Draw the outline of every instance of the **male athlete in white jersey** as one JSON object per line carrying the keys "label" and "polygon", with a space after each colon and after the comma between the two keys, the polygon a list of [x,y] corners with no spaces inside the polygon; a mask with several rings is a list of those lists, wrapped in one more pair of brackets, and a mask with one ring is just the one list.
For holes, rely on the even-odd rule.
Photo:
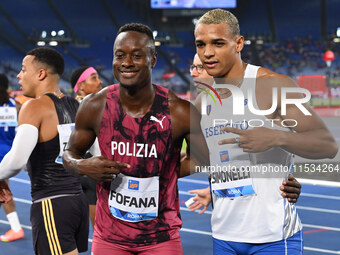
{"label": "male athlete in white jersey", "polygon": [[[199,96],[196,105],[202,112],[201,126],[209,148],[211,166],[216,168],[211,173],[211,188],[213,192],[214,209],[212,215],[212,226],[214,249],[214,254],[302,254],[303,247],[302,226],[294,205],[281,195],[280,186],[287,177],[290,169],[293,165],[293,154],[308,158],[333,158],[338,150],[336,142],[323,122],[308,105],[302,103],[304,95],[298,92],[296,84],[286,76],[277,74],[267,69],[244,63],[241,59],[240,53],[243,47],[244,38],[240,34],[238,22],[235,16],[226,10],[217,9],[208,12],[200,18],[195,27],[196,50],[208,74],[214,77],[215,81],[213,88],[206,86],[216,100],[204,93]],[[281,99],[281,93],[290,99],[295,99],[295,104],[285,104]],[[229,84],[229,90],[225,84]]]}
{"label": "male athlete in white jersey", "polygon": [[[197,52],[193,58],[193,62],[190,66],[190,76],[192,77],[197,94],[198,94],[207,89],[207,85],[213,84],[213,77],[208,74],[204,68],[202,63],[198,56]],[[279,187],[282,192],[281,195],[286,198],[292,203],[296,203],[298,199],[301,192],[301,184],[296,180],[292,174],[288,175],[288,180],[284,179],[281,186]],[[200,199],[195,199],[196,203],[191,204],[189,207],[190,210],[194,211],[204,206],[204,208],[198,213],[200,214],[204,213],[208,208],[211,201],[210,190],[210,186],[205,189],[198,190],[194,190],[188,191],[193,194],[197,194]],[[201,112],[200,108],[197,109]]]}

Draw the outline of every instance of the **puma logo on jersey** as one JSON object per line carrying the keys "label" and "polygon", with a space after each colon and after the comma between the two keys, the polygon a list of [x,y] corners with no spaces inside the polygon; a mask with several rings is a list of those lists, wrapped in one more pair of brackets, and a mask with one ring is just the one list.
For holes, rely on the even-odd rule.
{"label": "puma logo on jersey", "polygon": [[159,123],[162,129],[163,129],[163,123],[162,123],[164,119],[166,116],[162,116],[164,117],[160,120],[159,121],[156,117],[152,116],[151,115],[150,120],[155,121]]}

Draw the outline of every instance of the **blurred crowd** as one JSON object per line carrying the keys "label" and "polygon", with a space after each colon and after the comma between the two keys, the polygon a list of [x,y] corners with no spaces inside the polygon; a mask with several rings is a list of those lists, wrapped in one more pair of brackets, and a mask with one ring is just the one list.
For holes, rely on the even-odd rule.
{"label": "blurred crowd", "polygon": [[[262,66],[279,73],[285,74],[294,79],[300,75],[327,75],[330,79],[328,83],[333,88],[332,95],[338,95],[338,87],[340,87],[340,43],[335,43],[331,37],[328,41],[313,40],[311,36],[303,38],[296,38],[284,40],[278,43],[270,43],[258,44],[254,47],[246,44],[241,56],[246,62]],[[185,94],[190,88],[185,83],[175,70],[165,63],[159,61],[154,70],[153,78],[153,82],[164,86],[180,94]],[[171,61],[186,78],[190,81],[189,68],[193,55],[195,54],[194,49],[188,50],[185,56],[175,51],[173,48],[167,53]],[[20,86],[18,85],[16,76],[21,65],[15,68],[12,65],[5,62],[0,62],[0,72],[4,73],[8,76],[10,87],[14,90],[19,90]],[[333,50],[335,59],[329,69],[323,59],[323,55],[326,50]],[[70,88],[66,93],[73,93]],[[113,73],[110,69],[105,73]]]}
{"label": "blurred crowd", "polygon": [[[327,50],[331,50],[335,53],[335,58],[340,55],[340,43],[334,43],[333,40],[321,41],[313,40],[311,36],[300,38],[297,37],[289,40],[285,40],[279,43],[271,44],[263,44],[257,46],[257,51],[262,65],[276,72],[283,73],[293,78],[299,75],[316,75],[321,74],[325,75],[329,71],[325,62],[323,59],[323,55]],[[335,78],[340,79],[340,59],[335,59],[330,71],[331,78]]]}

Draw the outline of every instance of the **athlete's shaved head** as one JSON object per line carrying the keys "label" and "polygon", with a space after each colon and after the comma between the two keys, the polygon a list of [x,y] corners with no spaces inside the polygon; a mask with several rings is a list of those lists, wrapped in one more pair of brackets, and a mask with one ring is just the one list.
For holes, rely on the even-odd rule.
{"label": "athlete's shaved head", "polygon": [[155,47],[155,41],[154,39],[152,30],[146,25],[138,23],[128,23],[121,27],[120,28],[117,33],[117,36],[121,33],[123,32],[132,31],[138,32],[147,35],[150,40],[151,44],[150,42],[151,52],[152,54],[156,52]]}

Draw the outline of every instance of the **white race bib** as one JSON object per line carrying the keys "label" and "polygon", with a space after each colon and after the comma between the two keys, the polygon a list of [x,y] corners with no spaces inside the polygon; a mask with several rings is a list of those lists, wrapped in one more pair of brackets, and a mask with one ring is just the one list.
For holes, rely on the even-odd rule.
{"label": "white race bib", "polygon": [[129,222],[136,222],[155,219],[158,215],[159,193],[159,176],[157,176],[146,178],[139,178],[127,176],[120,173],[111,183],[111,187],[108,201],[110,210],[113,216],[121,220]]}
{"label": "white race bib", "polygon": [[212,171],[210,176],[211,182],[211,188],[214,194],[218,197],[227,197],[232,198],[251,195],[255,194],[249,169],[250,163],[249,161],[245,161],[235,162],[228,164],[222,165],[218,167],[216,165],[216,171]]}
{"label": "white race bib", "polygon": [[17,125],[17,112],[15,107],[3,106],[4,107],[0,107],[0,126],[2,127],[7,126],[11,126],[16,127]]}
{"label": "white race bib", "polygon": [[66,149],[71,133],[75,126],[75,123],[71,123],[67,124],[63,124],[57,125],[57,127],[59,135],[60,148],[60,152],[58,156],[55,161],[56,163],[61,164],[62,164],[62,158],[63,154]]}

